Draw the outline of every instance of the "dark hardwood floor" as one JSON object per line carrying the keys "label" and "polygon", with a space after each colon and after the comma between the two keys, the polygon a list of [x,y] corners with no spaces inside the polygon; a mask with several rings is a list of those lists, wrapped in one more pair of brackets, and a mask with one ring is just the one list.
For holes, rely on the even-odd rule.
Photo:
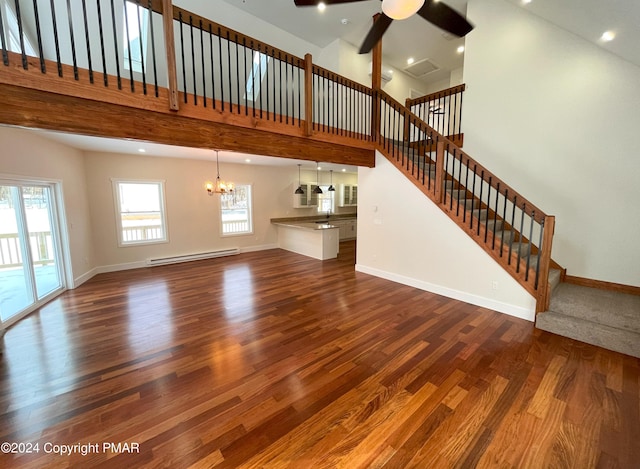
{"label": "dark hardwood floor", "polygon": [[[454,467],[549,468],[640,468],[640,360],[535,330],[531,323],[354,271],[354,243],[343,243],[338,260],[322,262],[277,249],[212,260],[100,275],[73,291],[67,292],[11,328],[3,338],[0,372],[0,442],[39,444],[37,454],[0,454],[0,467],[144,467],[443,468]],[[104,442],[121,443],[120,447],[103,447]]]}

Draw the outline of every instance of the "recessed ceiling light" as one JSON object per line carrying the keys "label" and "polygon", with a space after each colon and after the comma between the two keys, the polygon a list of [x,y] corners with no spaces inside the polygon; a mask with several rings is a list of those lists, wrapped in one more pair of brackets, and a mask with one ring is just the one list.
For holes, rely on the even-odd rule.
{"label": "recessed ceiling light", "polygon": [[615,33],[612,31],[607,31],[603,33],[600,39],[605,42],[607,42],[612,41],[615,37]]}
{"label": "recessed ceiling light", "polygon": [[350,22],[348,18],[344,18],[342,19],[341,20],[341,24],[344,25],[348,25]]}
{"label": "recessed ceiling light", "polygon": [[137,152],[144,153],[147,151],[145,149],[141,148],[137,150],[139,151]]}
{"label": "recessed ceiling light", "polygon": [[457,48],[457,52],[460,54],[464,52],[465,49],[466,48],[462,45]]}
{"label": "recessed ceiling light", "polygon": [[524,4],[528,4],[532,2],[532,0],[522,0],[523,5]]}
{"label": "recessed ceiling light", "polygon": [[326,4],[323,2],[319,2],[321,3],[318,3],[317,7],[319,11],[324,11],[326,8]]}
{"label": "recessed ceiling light", "polygon": [[412,57],[411,57],[407,59],[407,64],[410,65],[414,63],[415,61],[416,60]]}

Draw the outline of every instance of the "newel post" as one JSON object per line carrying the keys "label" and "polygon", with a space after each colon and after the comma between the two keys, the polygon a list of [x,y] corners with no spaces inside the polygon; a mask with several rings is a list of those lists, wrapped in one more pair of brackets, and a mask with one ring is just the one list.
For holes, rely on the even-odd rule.
{"label": "newel post", "polygon": [[540,257],[538,288],[536,302],[536,313],[547,311],[549,306],[550,298],[549,283],[548,283],[551,258],[552,244],[555,227],[555,216],[544,216],[544,223],[542,243]]}
{"label": "newel post", "polygon": [[304,70],[305,70],[305,110],[305,130],[306,136],[311,136],[313,132],[313,62],[311,54],[307,53],[305,56]]}
{"label": "newel post", "polygon": [[[381,76],[382,72],[382,42],[380,39],[374,46],[372,50],[372,78],[371,87],[373,91],[372,100],[371,131],[371,136],[374,142],[379,142],[381,134],[381,121],[380,117],[381,111],[381,100],[382,98],[380,94],[382,80]],[[376,14],[373,18],[374,23],[379,20],[381,14]]]}
{"label": "newel post", "polygon": [[435,191],[436,203],[443,203],[444,191],[443,193],[444,183],[444,141],[438,141],[436,145],[436,170],[435,187]]}
{"label": "newel post", "polygon": [[168,72],[169,102],[169,107],[171,111],[179,111],[178,87],[176,66],[175,47],[173,23],[173,9],[172,0],[162,0],[162,9],[164,36],[164,40],[166,53]]}

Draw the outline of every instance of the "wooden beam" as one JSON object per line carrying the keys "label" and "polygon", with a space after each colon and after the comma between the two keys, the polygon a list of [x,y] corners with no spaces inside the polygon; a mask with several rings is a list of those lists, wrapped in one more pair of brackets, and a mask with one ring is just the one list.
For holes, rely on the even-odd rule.
{"label": "wooden beam", "polygon": [[155,111],[67,96],[9,85],[0,84],[0,100],[3,104],[0,114],[0,123],[11,125],[76,133],[80,134],[113,138],[123,138],[197,148],[215,148],[254,154],[371,167],[376,163],[373,145],[368,148],[360,148],[302,136],[299,129],[300,135],[283,134],[274,129],[268,130],[244,127],[225,123],[208,121],[182,115],[182,110],[177,114],[168,110]]}
{"label": "wooden beam", "polygon": [[163,12],[163,19],[164,41],[166,53],[169,91],[169,109],[173,111],[179,110],[178,87],[176,66],[175,47],[173,24],[173,6],[171,0],[162,0]]}

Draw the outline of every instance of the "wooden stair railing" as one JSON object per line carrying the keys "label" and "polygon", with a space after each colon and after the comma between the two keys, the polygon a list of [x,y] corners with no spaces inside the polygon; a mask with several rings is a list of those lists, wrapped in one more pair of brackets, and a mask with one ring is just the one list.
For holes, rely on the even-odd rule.
{"label": "wooden stair railing", "polygon": [[514,279],[536,298],[536,312],[545,311],[548,305],[548,282],[555,217],[546,214],[532,203],[463,151],[453,142],[438,132],[382,90],[377,90],[376,95],[380,103],[380,135],[377,148],[427,196],[503,267]]}

